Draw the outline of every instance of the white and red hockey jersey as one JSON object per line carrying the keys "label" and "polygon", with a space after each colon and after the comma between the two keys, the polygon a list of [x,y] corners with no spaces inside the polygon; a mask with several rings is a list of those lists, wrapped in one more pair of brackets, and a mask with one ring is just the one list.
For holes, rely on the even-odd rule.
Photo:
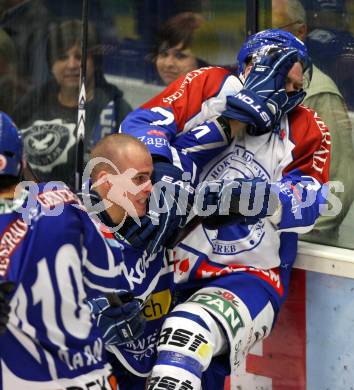
{"label": "white and red hockey jersey", "polygon": [[328,181],[330,153],[330,135],[328,129],[315,112],[303,106],[298,106],[289,114],[283,117],[279,131],[252,137],[242,130],[230,143],[221,126],[212,121],[225,111],[226,96],[236,94],[242,87],[241,81],[225,69],[216,67],[207,67],[191,72],[175,81],[157,96],[127,116],[121,127],[122,131],[136,136],[146,143],[153,155],[159,155],[192,172],[198,171],[199,180],[212,180],[226,178],[262,178],[274,184],[278,190],[281,207],[274,217],[262,219],[254,225],[233,224],[221,227],[216,230],[208,230],[201,224],[175,248],[176,273],[175,278],[177,283],[189,284],[204,278],[215,277],[233,272],[246,272],[265,281],[265,285],[274,295],[275,301],[280,304],[286,294],[290,270],[296,257],[298,233],[310,231],[319,215],[320,206],[325,203],[326,187],[322,185]]}

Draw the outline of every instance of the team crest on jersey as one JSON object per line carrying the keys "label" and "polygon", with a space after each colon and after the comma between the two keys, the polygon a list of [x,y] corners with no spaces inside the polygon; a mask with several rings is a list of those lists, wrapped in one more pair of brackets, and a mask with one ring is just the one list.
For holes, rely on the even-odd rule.
{"label": "team crest on jersey", "polygon": [[50,172],[52,168],[67,161],[67,154],[69,149],[74,145],[75,141],[73,136],[75,128],[75,124],[69,123],[64,124],[61,120],[54,120],[50,121],[35,121],[33,125],[29,128],[24,130],[22,134],[24,145],[28,155],[28,159],[31,164],[44,172]]}
{"label": "team crest on jersey", "polygon": [[[208,239],[213,248],[214,254],[227,255],[235,255],[246,251],[250,251],[260,244],[264,236],[264,221],[260,220],[256,224],[248,225],[230,225],[221,227],[217,230],[203,228]],[[266,170],[259,162],[254,159],[253,153],[240,146],[235,146],[233,150],[225,155],[207,171],[204,180],[242,178],[251,179],[257,177],[268,181],[270,176]]]}

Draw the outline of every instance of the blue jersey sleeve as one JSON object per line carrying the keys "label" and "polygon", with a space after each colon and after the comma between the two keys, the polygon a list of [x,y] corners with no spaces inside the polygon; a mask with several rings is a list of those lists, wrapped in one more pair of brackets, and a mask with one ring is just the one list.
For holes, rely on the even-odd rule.
{"label": "blue jersey sleeve", "polygon": [[177,126],[174,118],[174,114],[168,109],[156,107],[155,109],[145,109],[139,108],[127,115],[127,116],[121,125],[120,131],[124,133],[132,135],[139,139],[146,144],[150,152],[154,156],[159,156],[164,158],[171,162],[173,159],[171,149],[171,142],[175,139],[177,131]]}
{"label": "blue jersey sleeve", "polygon": [[302,175],[298,172],[293,171],[284,177],[280,182],[276,183],[275,187],[278,193],[281,206],[281,217],[278,226],[279,231],[287,231],[301,233],[305,233],[311,230],[320,214],[320,207],[326,203],[327,193],[327,186],[322,184],[314,177]]}

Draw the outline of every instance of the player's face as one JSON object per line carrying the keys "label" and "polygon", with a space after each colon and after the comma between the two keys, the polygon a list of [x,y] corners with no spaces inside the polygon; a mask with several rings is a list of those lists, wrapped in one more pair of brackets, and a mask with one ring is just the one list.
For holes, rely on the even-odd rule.
{"label": "player's face", "polygon": [[157,56],[156,65],[159,75],[164,83],[167,85],[179,77],[199,67],[198,66],[197,61],[190,48],[182,49],[182,43],[176,46],[168,49],[161,50]]}
{"label": "player's face", "polygon": [[296,62],[292,67],[289,72],[286,78],[285,88],[288,93],[298,91],[302,89],[304,84],[304,77],[303,70],[302,66],[300,62]]}
{"label": "player's face", "polygon": [[[286,78],[285,83],[285,88],[288,93],[293,92],[295,92],[301,90],[304,86],[304,77],[302,64],[300,62],[296,62],[292,67],[289,72]],[[245,68],[245,72],[244,75],[246,79],[252,68],[252,63]]]}
{"label": "player's face", "polygon": [[128,199],[134,207],[137,215],[140,217],[146,215],[147,202],[152,189],[151,177],[153,170],[153,164],[151,156],[148,152],[143,151],[140,149],[125,154],[125,158],[119,166],[120,174],[124,173],[128,169],[132,168],[137,171],[131,180],[133,189],[139,186],[142,188],[136,193],[127,191],[126,195]]}
{"label": "player's face", "polygon": [[[61,89],[71,89],[78,90],[80,83],[81,50],[79,44],[77,44],[65,52],[65,54],[57,59],[52,66],[52,72],[55,78]],[[89,54],[87,58],[86,71],[86,76],[88,81],[92,80],[94,72],[94,65],[92,55]]]}

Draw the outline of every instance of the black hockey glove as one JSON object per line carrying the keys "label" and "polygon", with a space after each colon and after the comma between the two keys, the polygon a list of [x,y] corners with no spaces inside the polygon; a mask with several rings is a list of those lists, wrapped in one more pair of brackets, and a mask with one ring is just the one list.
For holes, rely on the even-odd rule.
{"label": "black hockey glove", "polygon": [[279,201],[276,193],[272,191],[271,184],[259,178],[253,179],[227,179],[205,182],[197,189],[196,200],[196,205],[203,208],[206,212],[203,221],[204,226],[215,229],[219,226],[236,223],[249,224],[256,224],[258,220],[274,214],[278,206]]}
{"label": "black hockey glove", "polygon": [[154,171],[152,179],[154,184],[153,191],[150,197],[149,204],[149,209],[147,215],[141,218],[141,226],[134,224],[129,228],[124,236],[133,246],[145,248],[149,255],[158,252],[171,236],[175,233],[177,229],[184,226],[190,209],[194,191],[192,187],[187,183],[182,181],[182,171],[178,168],[171,164],[166,162],[158,162],[154,164]]}
{"label": "black hockey glove", "polygon": [[9,294],[14,290],[15,286],[15,284],[11,282],[4,281],[0,281],[0,335],[2,335],[6,330],[7,324],[9,319],[10,307],[9,300],[7,296]]}
{"label": "black hockey glove", "polygon": [[105,345],[113,345],[117,346],[131,342],[141,336],[144,330],[146,321],[140,311],[140,305],[138,300],[134,299],[132,294],[126,291],[118,291],[89,300],[88,301],[92,315],[101,332]]}

